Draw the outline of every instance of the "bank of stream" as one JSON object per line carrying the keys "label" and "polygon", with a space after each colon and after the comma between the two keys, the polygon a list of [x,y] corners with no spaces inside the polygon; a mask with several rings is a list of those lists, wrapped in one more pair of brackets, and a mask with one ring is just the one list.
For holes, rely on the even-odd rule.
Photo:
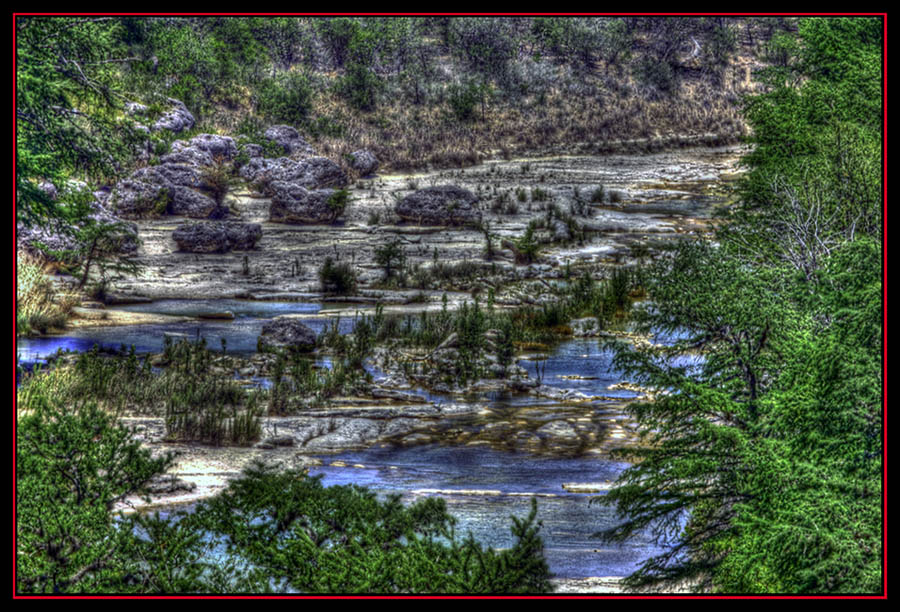
{"label": "bank of stream", "polygon": [[[472,531],[481,542],[500,548],[511,546],[510,515],[527,515],[531,496],[537,496],[547,559],[557,579],[579,579],[627,575],[662,548],[646,533],[618,546],[589,537],[617,523],[613,510],[590,502],[592,497],[604,495],[626,465],[610,458],[610,450],[637,443],[637,433],[624,408],[637,394],[611,365],[612,354],[598,337],[570,337],[545,348],[519,352],[515,360],[539,386],[522,392],[485,392],[468,397],[419,388],[405,389],[407,401],[347,398],[326,407],[291,416],[263,418],[265,436],[292,436],[290,447],[216,448],[166,442],[161,418],[127,418],[152,449],[179,452],[174,473],[194,487],[190,494],[156,499],[155,505],[191,503],[217,492],[251,460],[260,459],[307,467],[329,484],[355,483],[411,500],[426,495],[441,495],[459,520],[458,533]],[[606,185],[607,199],[587,212],[582,227],[591,228],[587,240],[545,246],[540,262],[523,268],[507,260],[498,262],[508,280],[546,283],[560,279],[569,263],[604,268],[628,262],[633,246],[704,230],[704,220],[719,202],[720,180],[734,173],[739,150],[698,151],[639,157],[569,158],[488,163],[457,173],[447,171],[414,177],[383,177],[353,190],[356,201],[344,225],[319,228],[265,224],[259,199],[238,196],[235,208],[243,219],[264,222],[262,243],[246,260],[239,254],[194,255],[175,252],[170,243],[171,218],[138,222],[144,245],[137,255],[146,270],[140,276],[118,279],[115,285],[139,302],[86,314],[78,326],[56,335],[17,339],[17,361],[27,369],[46,361],[59,350],[83,352],[97,345],[110,351],[133,345],[138,353],[159,353],[169,339],[205,340],[211,350],[253,356],[263,324],[277,316],[293,316],[320,335],[336,321],[341,334],[352,331],[356,312],[372,313],[374,300],[402,303],[410,292],[361,290],[359,303],[324,301],[316,286],[314,263],[331,253],[356,262],[363,287],[377,284],[381,274],[368,255],[392,233],[402,238],[410,265],[482,259],[485,240],[474,230],[371,226],[369,220],[383,213],[392,196],[415,183],[452,181],[491,195],[514,183],[529,185],[532,203],[543,185],[558,203],[579,202],[599,184]],[[545,208],[530,203],[490,222],[498,237],[520,235],[531,218],[544,214]],[[440,291],[424,291],[417,302],[393,307],[400,314],[440,308]],[[535,297],[531,285],[518,295],[497,291],[497,298],[528,303]],[[451,309],[472,295],[465,288],[452,295]],[[370,364],[367,368],[376,385],[389,378]],[[132,325],[111,324],[137,315],[152,319]],[[317,366],[329,367],[328,354],[316,356]],[[593,590],[586,581],[569,588]]]}

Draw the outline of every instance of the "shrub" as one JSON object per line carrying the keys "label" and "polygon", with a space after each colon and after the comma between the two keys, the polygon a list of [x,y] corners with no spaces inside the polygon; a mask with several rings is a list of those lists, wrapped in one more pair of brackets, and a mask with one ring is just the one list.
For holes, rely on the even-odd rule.
{"label": "shrub", "polygon": [[474,82],[470,82],[464,85],[451,84],[448,88],[447,94],[447,102],[454,117],[461,121],[469,121],[475,118],[476,114],[476,108],[481,98],[481,94],[479,86]]}
{"label": "shrub", "polygon": [[343,188],[334,191],[329,197],[327,201],[327,204],[334,214],[335,218],[341,215],[351,201],[349,191]]}
{"label": "shrub", "polygon": [[232,183],[232,166],[221,157],[217,157],[212,166],[204,167],[201,171],[201,177],[204,189],[208,191],[218,206],[222,205]]}
{"label": "shrub", "polygon": [[344,295],[354,292],[357,287],[357,281],[356,274],[351,265],[345,262],[336,262],[330,257],[326,257],[324,262],[318,273],[322,291],[333,294]]}
{"label": "shrub", "polygon": [[17,557],[16,588],[21,593],[119,592],[127,586],[124,581],[134,563],[123,552],[131,531],[122,529],[112,519],[112,506],[129,495],[138,493],[152,477],[162,473],[171,462],[170,457],[156,459],[131,436],[131,432],[115,423],[115,418],[91,404],[55,401],[37,392],[19,405],[20,415],[17,425],[16,468],[16,543]]}
{"label": "shrub", "polygon": [[537,259],[540,246],[534,235],[536,224],[533,220],[529,224],[524,235],[514,242],[515,247],[514,252],[517,263],[531,263]]}
{"label": "shrub", "polygon": [[273,468],[257,463],[246,470],[225,492],[199,509],[201,523],[212,532],[223,536],[228,552],[237,554],[265,572],[277,586],[299,592],[326,593],[502,593],[547,592],[552,589],[536,517],[536,501],[526,519],[513,519],[512,532],[516,539],[512,548],[499,552],[484,548],[471,537],[461,541],[454,536],[453,523],[443,499],[429,498],[404,507],[398,494],[381,501],[373,492],[355,485],[323,487],[320,480],[297,470],[278,472]]}
{"label": "shrub", "polygon": [[402,243],[398,237],[380,247],[376,247],[374,253],[375,262],[382,266],[385,272],[385,279],[390,279],[396,271],[401,270],[405,264],[406,258]]}
{"label": "shrub", "polygon": [[259,111],[270,120],[274,122],[300,125],[306,122],[312,110],[314,91],[308,79],[304,74],[297,72],[291,72],[277,78],[265,80],[259,87],[258,106]]}

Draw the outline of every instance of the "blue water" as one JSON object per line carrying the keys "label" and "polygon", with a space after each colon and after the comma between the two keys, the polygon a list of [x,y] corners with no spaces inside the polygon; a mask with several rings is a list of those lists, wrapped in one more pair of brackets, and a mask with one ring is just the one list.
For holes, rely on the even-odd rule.
{"label": "blue water", "polygon": [[165,299],[146,303],[132,304],[115,307],[119,310],[143,313],[163,314],[178,316],[199,316],[203,314],[230,311],[238,318],[270,318],[281,315],[290,314],[314,314],[322,310],[322,305],[318,303],[262,301],[227,299],[195,300],[174,299]]}
{"label": "blue water", "polygon": [[[69,330],[63,334],[31,338],[16,338],[18,362],[26,368],[42,362],[59,350],[81,352],[91,349],[96,344],[102,349],[116,350],[123,346],[134,346],[137,352],[159,352],[163,350],[166,335],[175,340],[186,339],[194,341],[204,338],[211,349],[220,350],[224,338],[228,353],[247,354],[257,350],[257,339],[264,324],[273,317],[286,314],[316,314],[322,309],[319,304],[291,302],[257,302],[238,300],[161,300],[156,302],[123,306],[123,310],[161,314],[196,316],[204,312],[221,312],[227,310],[235,314],[235,320],[209,320],[169,323],[159,323],[125,326],[91,327]],[[303,323],[319,334],[332,324],[332,319],[316,318],[300,318]],[[339,318],[339,331],[347,334],[354,326],[354,316]]]}
{"label": "blue water", "polygon": [[580,578],[594,576],[620,576],[632,573],[648,558],[664,551],[649,534],[639,534],[624,544],[611,544],[590,536],[598,531],[615,526],[619,521],[612,509],[591,502],[591,498],[604,493],[570,493],[562,488],[563,483],[611,483],[628,465],[596,457],[558,458],[496,451],[485,447],[455,447],[433,445],[413,448],[376,448],[321,458],[326,464],[339,460],[351,466],[357,463],[366,467],[339,467],[328,465],[311,469],[312,475],[323,475],[323,485],[358,484],[379,492],[401,494],[406,503],[426,496],[438,495],[446,501],[449,513],[457,518],[457,534],[464,537],[470,530],[479,542],[498,548],[514,546],[511,516],[523,518],[530,512],[532,494],[538,494],[538,511],[545,556],[552,573],[558,578]]}
{"label": "blue water", "polygon": [[[558,458],[499,451],[483,446],[453,447],[434,445],[403,448],[384,447],[326,457],[325,464],[338,460],[364,468],[324,466],[313,469],[312,474],[322,474],[326,485],[355,483],[386,494],[399,492],[407,503],[428,495],[439,495],[446,500],[449,512],[458,518],[457,533],[464,537],[470,530],[480,542],[500,549],[513,546],[510,516],[526,517],[530,509],[531,495],[537,494],[546,556],[552,572],[562,578],[628,575],[648,558],[664,551],[648,534],[639,534],[624,544],[608,544],[589,536],[618,523],[612,509],[589,502],[596,494],[569,493],[561,487],[564,482],[611,483],[628,465],[591,456]],[[266,320],[282,314],[315,314],[319,305],[290,302],[247,302],[239,300],[163,300],[149,304],[129,305],[126,310],[195,316],[202,312],[233,311],[235,320],[209,320],[180,323],[74,329],[61,336],[17,339],[17,353],[20,364],[39,363],[58,350],[86,351],[96,344],[111,349],[133,345],[138,352],[162,351],[165,335],[190,339],[205,338],[210,348],[221,350],[221,337],[226,339],[228,352],[249,353],[256,351],[256,340]],[[573,389],[588,396],[633,397],[634,393],[607,389],[625,377],[612,367],[612,353],[594,339],[576,339],[560,343],[546,355],[523,356],[518,363],[535,378],[535,363],[540,364],[543,385],[564,389]],[[495,405],[548,402],[530,395],[480,398]],[[331,319],[305,318],[301,320],[319,334],[332,323]],[[460,398],[412,390],[435,402]],[[339,326],[341,333],[352,331],[354,317],[342,317]],[[319,366],[329,367],[328,358],[318,359]],[[380,373],[369,368],[377,378]]]}

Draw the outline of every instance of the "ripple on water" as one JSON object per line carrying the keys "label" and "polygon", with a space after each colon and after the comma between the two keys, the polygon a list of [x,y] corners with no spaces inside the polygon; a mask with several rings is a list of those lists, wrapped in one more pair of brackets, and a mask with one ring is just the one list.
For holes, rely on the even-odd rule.
{"label": "ripple on water", "polygon": [[382,493],[400,493],[407,503],[426,496],[438,495],[446,500],[449,512],[458,519],[457,533],[464,537],[470,530],[480,542],[500,549],[514,545],[510,516],[525,517],[530,510],[531,496],[538,496],[538,518],[542,524],[541,534],[544,541],[544,552],[552,573],[560,578],[628,575],[649,557],[664,552],[648,534],[640,534],[625,544],[610,544],[591,537],[596,532],[614,526],[618,521],[613,509],[589,502],[599,493],[579,493],[566,490],[562,485],[574,482],[609,485],[628,465],[596,457],[562,458],[496,451],[486,447],[455,447],[431,445],[412,448],[383,447],[322,458],[325,465],[311,469],[313,475],[321,474],[325,485],[358,484]]}

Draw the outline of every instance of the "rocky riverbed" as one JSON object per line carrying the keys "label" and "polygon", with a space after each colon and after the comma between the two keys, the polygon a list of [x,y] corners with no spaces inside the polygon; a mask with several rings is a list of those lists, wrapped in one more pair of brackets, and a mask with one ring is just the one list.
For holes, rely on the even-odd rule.
{"label": "rocky riverbed", "polygon": [[[635,261],[658,242],[707,230],[711,212],[727,200],[726,183],[736,176],[740,147],[680,151],[641,156],[569,157],[490,161],[472,168],[418,174],[370,176],[349,186],[349,202],[336,222],[325,225],[272,222],[272,200],[243,189],[225,196],[229,222],[259,225],[249,250],[185,253],[172,235],[184,220],[175,216],[137,219],[139,275],[113,278],[112,305],[86,304],[77,310],[72,329],[61,335],[20,342],[19,361],[40,361],[59,347],[85,351],[95,342],[108,347],[134,343],[140,352],[159,353],[164,337],[205,338],[244,363],[231,369],[249,384],[266,384],[266,360],[255,353],[259,334],[273,318],[288,315],[320,333],[340,318],[342,334],[352,329],[354,317],[382,304],[385,315],[452,309],[488,290],[497,307],[552,302],[552,286],[575,268],[602,277],[616,265]],[[177,460],[168,478],[157,483],[150,505],[133,498],[123,508],[167,507],[192,503],[218,493],[251,462],[259,460],[321,472],[332,482],[356,482],[384,491],[403,491],[408,496],[441,494],[465,515],[464,522],[495,546],[505,545],[489,533],[498,513],[508,516],[512,500],[548,495],[547,521],[576,536],[551,535],[551,570],[558,574],[561,592],[616,592],[619,579],[596,577],[625,575],[658,549],[645,538],[632,548],[604,548],[587,536],[612,524],[616,517],[586,510],[589,497],[606,491],[623,465],[610,471],[609,451],[637,443],[637,431],[623,407],[640,393],[611,368],[609,354],[599,347],[597,322],[586,319],[570,323],[573,338],[539,353],[519,353],[503,381],[480,381],[463,388],[422,386],[388,367],[391,361],[377,356],[367,364],[371,381],[364,393],[284,417],[265,417],[262,439],[250,448],[212,447],[167,441],[163,419],[135,415],[124,420],[155,453],[175,452]],[[413,193],[448,185],[476,196],[464,213],[481,221],[424,226],[398,214],[398,204]],[[526,476],[489,485],[477,482],[489,464],[509,472],[510,460],[534,467],[539,456],[560,461],[551,491]],[[317,272],[326,257],[351,264],[358,276],[357,291],[335,299],[322,293]],[[406,254],[407,287],[386,286],[383,268],[375,262],[375,249],[397,240]],[[513,247],[532,223],[538,224],[539,256],[531,263],[520,262]],[[419,477],[413,490],[401,474],[408,449],[420,453],[432,476]],[[481,265],[476,275],[460,278],[428,274],[439,266]],[[446,462],[468,456],[472,467],[460,471],[450,485],[440,473],[457,473]],[[586,477],[592,468],[602,470],[604,477]],[[319,367],[328,367],[327,355],[319,355]],[[619,338],[647,342],[618,331]],[[487,262],[488,235],[493,245]]]}
{"label": "rocky riverbed", "polygon": [[[349,187],[350,202],[337,222],[328,225],[271,223],[270,218],[271,201],[241,190],[226,197],[230,219],[261,225],[261,237],[252,250],[202,254],[181,252],[171,235],[184,220],[171,216],[136,221],[142,243],[135,260],[144,267],[140,275],[115,279],[115,288],[125,294],[155,298],[209,298],[301,299],[319,295],[318,270],[326,256],[351,263],[358,273],[363,297],[400,301],[418,294],[414,291],[386,292],[375,287],[383,280],[383,271],[374,260],[374,249],[394,239],[400,240],[407,256],[407,267],[426,269],[436,263],[484,262],[486,244],[484,232],[470,226],[421,226],[401,221],[394,209],[397,202],[418,190],[438,185],[459,185],[477,196],[482,222],[496,238],[494,270],[505,282],[525,278],[553,278],[561,276],[566,263],[616,264],[630,257],[633,245],[652,243],[669,235],[704,231],[710,211],[723,201],[722,183],[735,176],[742,148],[689,150],[641,156],[571,157],[491,161],[472,168],[411,175],[387,175],[359,180]],[[539,261],[527,266],[516,266],[511,252],[500,247],[503,241],[521,237],[530,222],[542,220],[551,206],[572,217],[584,236],[573,237],[561,228],[548,228]]]}

